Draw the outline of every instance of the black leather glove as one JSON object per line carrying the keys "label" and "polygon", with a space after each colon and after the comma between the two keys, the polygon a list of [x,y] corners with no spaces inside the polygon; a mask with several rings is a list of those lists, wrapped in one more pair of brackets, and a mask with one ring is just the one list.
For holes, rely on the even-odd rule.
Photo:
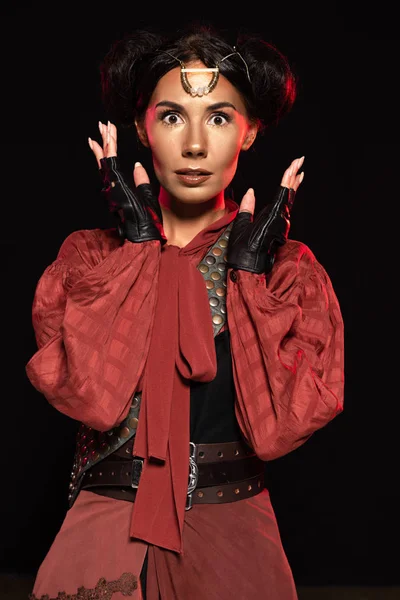
{"label": "black leather glove", "polygon": [[100,173],[103,185],[102,191],[107,199],[109,209],[118,219],[117,230],[121,238],[137,243],[153,240],[158,240],[163,244],[167,241],[163,231],[161,210],[157,199],[152,190],[151,184],[141,184],[133,190],[126,182],[119,168],[117,157],[102,158],[100,162],[101,166]]}
{"label": "black leather glove", "polygon": [[264,207],[253,221],[253,216],[248,212],[241,212],[237,214],[230,233],[227,257],[227,266],[233,268],[258,273],[270,273],[275,260],[275,255],[278,247],[286,243],[290,227],[290,214],[295,196],[295,189],[280,186],[273,203]]}

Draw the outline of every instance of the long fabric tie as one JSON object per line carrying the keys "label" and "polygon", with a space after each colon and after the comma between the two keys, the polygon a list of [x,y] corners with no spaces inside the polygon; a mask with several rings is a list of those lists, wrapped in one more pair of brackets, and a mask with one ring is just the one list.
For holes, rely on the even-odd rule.
{"label": "long fabric tie", "polygon": [[144,374],[141,409],[134,447],[134,455],[144,459],[140,483],[133,507],[130,536],[179,553],[183,552],[182,537],[189,472],[190,410],[190,381],[207,382],[215,378],[217,369],[214,337],[207,292],[204,279],[197,268],[199,253],[203,255],[218,238],[222,231],[236,216],[238,207],[233,201],[227,201],[229,212],[201,232],[185,248],[165,244],[161,252],[157,302],[149,351]]}

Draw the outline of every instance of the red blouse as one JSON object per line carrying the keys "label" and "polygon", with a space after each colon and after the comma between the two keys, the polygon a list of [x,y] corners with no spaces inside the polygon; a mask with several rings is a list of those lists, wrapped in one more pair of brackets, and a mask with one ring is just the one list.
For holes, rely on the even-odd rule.
{"label": "red blouse", "polygon": [[[127,414],[134,391],[139,390],[148,355],[157,299],[161,246],[155,241],[138,244],[127,242],[121,244],[114,230],[93,229],[73,232],[64,241],[54,262],[48,266],[38,282],[32,309],[33,322],[38,349],[25,368],[32,384],[58,411],[99,431],[105,431],[119,424]],[[232,279],[230,268],[227,275],[227,313],[236,397],[235,411],[239,426],[245,438],[260,458],[269,461],[291,452],[343,410],[344,386],[344,326],[338,301],[327,273],[307,246],[293,239],[279,249],[272,272],[267,277],[239,270]],[[204,245],[191,242],[191,260],[197,264],[205,254]],[[222,232],[215,224],[200,233],[209,235],[208,244],[210,248]],[[182,550],[177,541],[168,545],[164,539],[165,546],[178,551]],[[157,539],[147,536],[146,541],[157,544]]]}

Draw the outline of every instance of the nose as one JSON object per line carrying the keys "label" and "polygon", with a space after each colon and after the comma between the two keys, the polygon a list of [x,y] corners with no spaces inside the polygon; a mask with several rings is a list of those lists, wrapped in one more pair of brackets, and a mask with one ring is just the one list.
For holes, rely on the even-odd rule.
{"label": "nose", "polygon": [[183,141],[182,156],[186,158],[205,158],[207,155],[207,141],[205,133],[202,131],[201,126],[192,124],[188,127],[186,131],[186,135]]}

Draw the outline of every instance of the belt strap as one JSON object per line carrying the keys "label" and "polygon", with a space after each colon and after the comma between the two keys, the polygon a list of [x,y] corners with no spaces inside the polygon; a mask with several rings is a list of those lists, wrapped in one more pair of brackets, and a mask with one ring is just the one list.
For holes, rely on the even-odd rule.
{"label": "belt strap", "polygon": [[246,444],[242,441],[237,441],[233,442],[200,444],[196,444],[196,454],[195,459],[198,465],[226,461],[233,461],[240,460],[246,457],[256,456],[253,450]]}
{"label": "belt strap", "polygon": [[[213,444],[197,444],[194,456],[198,471],[197,485],[190,495],[190,503],[217,503],[230,502],[251,497],[262,491],[264,487],[264,462],[255,455],[254,451],[241,441]],[[103,460],[93,466],[84,474],[81,489],[90,489],[109,496],[134,501],[142,470],[143,460],[138,458],[126,460],[126,453],[124,459],[115,457]]]}
{"label": "belt strap", "polygon": [[[244,457],[255,456],[254,451],[242,440],[232,442],[218,443],[196,444],[196,453],[195,460],[199,465],[208,463],[226,461],[243,459]],[[112,457],[117,456],[126,459],[133,454],[134,438],[131,438],[122,446],[117,450],[113,452]]]}
{"label": "belt strap", "polygon": [[[99,474],[89,471],[85,474],[81,489],[93,489],[93,491],[108,496],[133,502],[136,496],[137,488],[127,482],[136,480],[137,476],[135,467],[131,468],[135,461],[131,461],[128,467],[117,462],[113,465],[110,463],[104,464],[103,469]],[[265,483],[265,476],[263,472],[260,473],[243,481],[238,481],[234,482],[204,487],[197,487],[193,492],[191,500],[191,504],[202,504],[231,502],[249,498],[258,494],[264,489]],[[92,468],[94,470],[101,465],[97,465]],[[112,478],[113,482],[107,484]]]}
{"label": "belt strap", "polygon": [[[132,487],[136,488],[138,486],[143,463],[142,459],[133,459],[129,461],[124,460],[112,461],[106,459],[90,468],[83,477],[82,486],[113,486]],[[243,481],[253,477],[261,475],[264,471],[264,464],[257,456],[246,458],[239,462],[235,462],[231,461],[218,464],[202,465],[198,466],[198,477],[197,488],[202,487]]]}

